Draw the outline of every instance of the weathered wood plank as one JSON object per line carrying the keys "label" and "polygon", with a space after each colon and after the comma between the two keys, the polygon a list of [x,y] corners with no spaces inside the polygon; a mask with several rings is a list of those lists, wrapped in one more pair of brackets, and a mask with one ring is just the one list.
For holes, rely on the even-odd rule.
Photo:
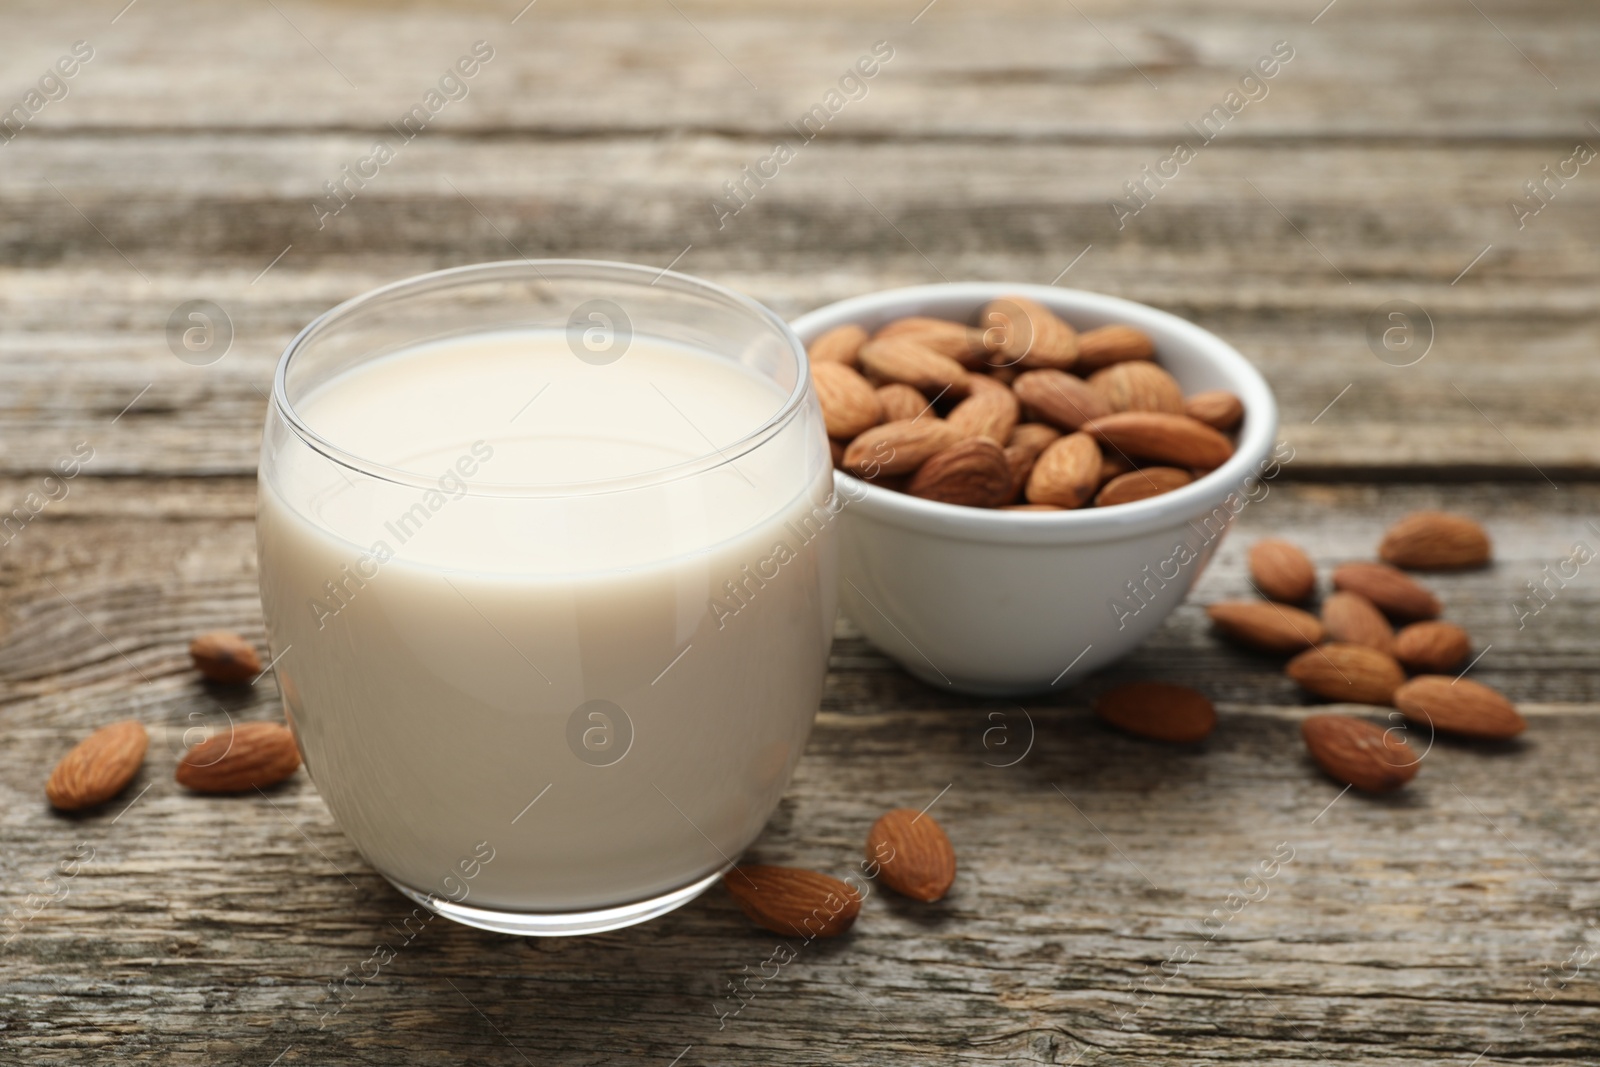
{"label": "weathered wood plank", "polygon": [[[735,174],[755,145],[709,138],[667,145],[635,140],[592,145],[418,141],[373,190],[318,232],[310,205],[319,181],[363,145],[359,137],[242,137],[209,142],[191,138],[99,139],[11,145],[16,211],[0,234],[0,255],[13,259],[0,290],[0,359],[12,384],[0,407],[17,432],[0,441],[0,468],[40,471],[78,440],[99,441],[133,397],[151,388],[115,427],[116,446],[98,450],[99,471],[238,474],[251,470],[271,363],[295,330],[329,305],[381,282],[440,265],[523,254],[600,256],[679,266],[746,290],[789,314],[878,287],[974,276],[1047,282],[1089,247],[1063,281],[1163,305],[1223,334],[1261,365],[1281,393],[1286,435],[1301,453],[1296,476],[1438,470],[1558,481],[1600,472],[1600,442],[1582,399],[1597,388],[1596,248],[1579,237],[1600,220],[1600,186],[1574,184],[1519,232],[1503,198],[1549,154],[1538,149],[1334,148],[1282,151],[1218,146],[1118,232],[1104,209],[1115,176],[1136,173],[1143,149],[816,146],[720,232],[708,205],[717,174]],[[168,352],[166,320],[181,301],[214,299],[234,318],[235,350],[215,368],[183,365]],[[1435,349],[1416,367],[1389,366],[1370,350],[1366,330],[1383,303],[1411,299],[1431,315]],[[1442,179],[1453,207],[1428,208]],[[1254,174],[1272,205],[1244,184]]]}
{"label": "weathered wood plank", "polygon": [[[196,631],[224,624],[261,640],[254,566],[254,483],[244,479],[149,481],[84,475],[0,550],[0,603],[9,635],[0,647],[0,699],[29,726],[50,720],[27,700],[88,684],[133,695],[146,704],[194,690],[184,649]],[[1526,583],[1542,583],[1579,541],[1600,552],[1600,486],[1576,483],[1556,492],[1543,485],[1321,485],[1270,482],[1267,499],[1244,509],[1241,529],[1228,538],[1188,605],[1108,678],[1150,677],[1201,685],[1222,701],[1277,706],[1295,703],[1298,690],[1281,675],[1279,661],[1232,649],[1210,635],[1200,604],[1249,594],[1242,558],[1250,540],[1268,530],[1302,544],[1326,573],[1342,561],[1373,558],[1384,526],[1410,510],[1432,506],[1479,516],[1495,540],[1496,564],[1482,571],[1428,577],[1453,618],[1491,649],[1475,667],[1475,675],[1526,700],[1547,703],[1600,703],[1600,656],[1588,638],[1600,625],[1600,588],[1586,569],[1532,601]],[[827,710],[900,710],[965,702],[912,684],[841,620]],[[19,497],[32,482],[11,478],[0,483],[0,499]],[[62,724],[80,728],[94,720],[73,720]],[[172,712],[180,722],[191,707]]]}
{"label": "weathered wood plank", "polygon": [[[1283,435],[1297,450],[1289,477],[1490,477],[1534,482],[1592,480],[1600,473],[1600,440],[1585,399],[1600,389],[1600,319],[1592,311],[1526,307],[1504,286],[1464,293],[1444,285],[1395,287],[1430,310],[1439,333],[1436,350],[1417,366],[1400,368],[1378,361],[1366,344],[1364,325],[1387,291],[1368,287],[1366,303],[1313,308],[1313,291],[1288,285],[1250,288],[1143,277],[1108,258],[1077,279],[1083,285],[1165,307],[1219,333],[1258,364],[1278,393]],[[74,268],[8,277],[0,292],[0,363],[9,385],[0,394],[0,416],[14,432],[0,436],[0,471],[41,473],[83,441],[95,449],[94,473],[245,474],[254,469],[273,368],[283,345],[315,315],[354,293],[441,263],[392,259],[359,271],[333,267],[304,272],[278,268],[252,286],[250,272],[232,267],[157,278],[158,296],[123,268]],[[821,260],[796,261],[785,271],[742,270],[738,258],[707,253],[694,272],[743,290],[792,316],[836,298],[884,287],[937,280],[917,257],[861,262],[833,273]],[[232,352],[212,367],[181,363],[167,347],[166,319],[181,302],[197,298],[214,300],[230,314],[236,331]],[[1017,256],[975,260],[972,275],[1048,282],[1041,258]]]}
{"label": "weathered wood plank", "polygon": [[[321,218],[341,205],[324,186],[373,152],[374,136],[353,134],[81,136],[9,144],[0,252],[8,263],[42,264],[85,255],[115,259],[117,248],[145,275],[162,273],[165,255],[236,257],[261,269],[292,240],[298,247],[289,267],[315,254],[450,254],[463,256],[564,255],[624,250],[675,255],[690,241],[705,249],[854,256],[912,252],[875,211],[883,211],[940,270],[959,269],[961,256],[1046,254],[1058,273],[1089,241],[1143,252],[1147,267],[1170,269],[1164,257],[1228,262],[1246,280],[1292,275],[1327,283],[1434,280],[1448,284],[1491,242],[1499,248],[1468,276],[1476,288],[1495,280],[1571,284],[1594,271],[1595,248],[1580,237],[1600,212],[1600,186],[1582,169],[1519,227],[1507,201],[1527,196],[1522,187],[1571,155],[1572,144],[1441,146],[1424,143],[1261,146],[1217,139],[1168,180],[1145,186],[1148,206],[1119,223],[1107,206],[1114,196],[1137,208],[1124,186],[1170,153],[1170,146],[812,142],[759,184],[740,175],[773,152],[764,139],[703,136],[553,141],[518,136],[489,141],[425,132],[409,144],[387,135],[394,159],[345,187],[343,211]],[[737,209],[723,183],[743,180],[748,207],[727,218],[712,209],[714,199]]]}
{"label": "weathered wood plank", "polygon": [[41,6],[7,16],[12,46],[0,66],[0,83],[24,89],[79,38],[93,43],[97,55],[72,82],[69,96],[42,109],[30,134],[89,129],[384,128],[422,98],[450,63],[481,38],[497,50],[466,96],[440,113],[439,126],[495,134],[513,130],[579,134],[689,128],[771,136],[820,101],[844,71],[878,39],[893,42],[897,55],[837,121],[838,131],[868,137],[944,136],[1164,138],[1213,105],[1275,41],[1289,40],[1297,54],[1244,119],[1253,136],[1566,137],[1582,134],[1600,89],[1592,61],[1600,30],[1583,3],[1483,4],[1485,14],[1444,2],[1388,4],[1347,0],[1312,24],[1319,8],[1239,1],[1198,4],[1085,2],[1067,10],[1043,0],[975,6],[944,1],[913,21],[921,5],[884,0],[868,4],[611,4],[479,2],[442,9],[289,3],[224,12],[194,1],[146,0],[111,24],[121,4],[96,5],[104,12]]}
{"label": "weathered wood plank", "polygon": [[[247,479],[151,481],[84,477],[0,553],[0,589],[12,634],[0,648],[0,832],[7,907],[25,907],[28,893],[61,895],[16,932],[0,992],[1,1042],[27,1063],[68,1063],[97,1048],[132,1062],[523,1062],[657,1062],[740,1063],[779,1057],[799,1063],[978,1062],[1433,1062],[1484,1050],[1538,1065],[1599,1055],[1600,1003],[1590,971],[1535,1000],[1528,985],[1600,938],[1592,928],[1594,846],[1584,829],[1600,816],[1592,739],[1600,698],[1592,646],[1600,599],[1584,574],[1520,631],[1509,598],[1590,530],[1600,488],[1280,485],[1249,509],[1202,581],[1196,600],[1243,593],[1242,552],[1264,530],[1301,540],[1322,566],[1369,554],[1382,523],[1413,506],[1448,506],[1484,516],[1497,542],[1492,570],[1433,579],[1450,612],[1491,648],[1475,672],[1523,701],[1533,726],[1513,747],[1435,745],[1415,786],[1395,801],[1341,797],[1303,759],[1295,729],[1306,707],[1272,660],[1226,649],[1204,631],[1198,606],[1186,606],[1132,659],[1053,699],[1017,705],[950,696],[909,680],[844,627],[809,755],[754,856],[845,873],[879,810],[934,800],[961,853],[962,873],[948,903],[924,910],[877,895],[846,942],[810,947],[721,1030],[727,982],[757,972],[777,941],[750,928],[720,891],[663,921],[582,944],[530,944],[430,922],[407,942],[404,905],[353,853],[303,776],[265,798],[210,800],[183,796],[169,778],[183,730],[201,720],[276,716],[271,682],[236,698],[201,688],[183,665],[186,636],[218,624],[261,635],[253,584],[252,485]],[[131,714],[154,727],[150,762],[128,795],[138,803],[71,820],[50,814],[39,796],[45,769],[88,727]],[[1196,751],[1163,750],[1105,732],[1085,710],[1093,691],[1132,676],[1191,681],[1218,698],[1224,725]],[[1199,926],[1282,841],[1295,850],[1268,892],[1217,933]],[[362,969],[380,943],[399,953],[335,1015],[326,986]],[[59,866],[93,848],[93,858],[63,884]]]}

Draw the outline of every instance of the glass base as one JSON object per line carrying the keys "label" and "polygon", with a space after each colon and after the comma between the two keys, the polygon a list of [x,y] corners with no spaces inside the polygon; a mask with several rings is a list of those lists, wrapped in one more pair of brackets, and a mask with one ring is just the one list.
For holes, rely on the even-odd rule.
{"label": "glass base", "polygon": [[497,932],[525,936],[578,936],[601,933],[638,924],[667,913],[695,899],[723,876],[731,864],[684,887],[647,900],[599,910],[540,913],[519,912],[472,907],[408,887],[392,879],[386,879],[402,894],[436,914],[471,927]]}

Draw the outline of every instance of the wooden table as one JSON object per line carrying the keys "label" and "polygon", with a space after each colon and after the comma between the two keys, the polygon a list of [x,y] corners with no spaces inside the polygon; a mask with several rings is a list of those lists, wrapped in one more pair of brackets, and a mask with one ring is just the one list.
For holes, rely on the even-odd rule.
{"label": "wooden table", "polygon": [[[1517,604],[1581,542],[1599,547],[1600,164],[1573,163],[1575,144],[1600,145],[1600,21],[1578,0],[1341,0],[1143,0],[867,2],[751,6],[702,0],[406,5],[94,0],[86,5],[7,4],[0,107],[23,101],[28,124],[0,147],[0,498],[7,510],[65,492],[7,531],[0,572],[7,635],[1,648],[0,869],[12,918],[0,963],[0,1062],[24,1064],[1197,1063],[1600,1063],[1600,886],[1595,564],[1519,624]],[[666,919],[588,940],[514,940],[436,921],[404,930],[410,907],[356,856],[303,774],[264,798],[195,799],[171,781],[184,727],[224,709],[244,719],[279,715],[271,680],[231,699],[199,686],[183,651],[193,633],[225,626],[262,640],[252,530],[256,450],[271,370],[288,337],[318,312],[371,286],[436,267],[528,255],[613,258],[681,269],[732,285],[791,315],[852,293],[943,278],[1060,282],[1167,307],[1234,341],[1273,381],[1296,458],[1228,540],[1194,596],[1136,656],[1054,698],[1018,703],[963,698],[913,682],[842,622],[811,747],[754,857],[844,873],[881,810],[934,802],[962,867],[949,900],[926,908],[874,894],[850,937],[807,947],[734,1016],[727,989],[767,960],[779,939],[750,926],[720,888]],[[1297,734],[1309,704],[1271,661],[1221,646],[1205,629],[1201,603],[1244,593],[1243,549],[1267,532],[1300,541],[1323,567],[1370,555],[1386,522],[1421,505],[1481,516],[1497,542],[1494,568],[1432,582],[1484,653],[1473,675],[1510,693],[1531,721],[1524,741],[1500,747],[1438,742],[1411,788],[1387,800],[1347,795],[1309,766]],[[123,800],[80,818],[52,814],[41,795],[49,766],[90,728],[131,715],[152,725],[151,758]],[[1096,691],[1135,677],[1189,682],[1217,700],[1223,723],[1203,746],[1175,751],[1111,734],[1087,712]],[[800,122],[878,40],[894,55],[722,228],[711,202]],[[187,300],[213,301],[232,325],[225,358],[191,366],[169,348],[168,317]],[[1219,105],[1223,130],[1117,223],[1109,203]],[[409,142],[394,127],[480,39],[494,56]],[[381,139],[398,150],[335,216],[312,206]],[[80,39],[94,52],[33,115],[25,94]],[[1427,357],[1368,345],[1404,300]],[[1255,868],[1285,852],[1266,897],[1208,924]],[[1281,40],[1294,54],[1231,113],[1227,93]],[[376,977],[329,995],[383,944],[397,951]],[[94,458],[64,484],[44,476],[81,444]]]}

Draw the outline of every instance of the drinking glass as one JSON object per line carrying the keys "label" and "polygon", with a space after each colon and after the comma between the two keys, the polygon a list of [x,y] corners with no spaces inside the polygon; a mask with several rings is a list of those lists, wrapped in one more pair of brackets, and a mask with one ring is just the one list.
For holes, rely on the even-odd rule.
{"label": "drinking glass", "polygon": [[827,438],[801,343],[777,315],[735,292],[682,274],[613,262],[530,260],[455,268],[401,281],[348,301],[309,324],[288,347],[277,369],[260,460],[258,538],[263,606],[285,712],[309,773],[337,822],[369,863],[408,897],[453,920],[506,933],[588,934],[640,922],[692,900],[734,863],[774,811],[806,742],[823,684],[835,610],[835,497]]}

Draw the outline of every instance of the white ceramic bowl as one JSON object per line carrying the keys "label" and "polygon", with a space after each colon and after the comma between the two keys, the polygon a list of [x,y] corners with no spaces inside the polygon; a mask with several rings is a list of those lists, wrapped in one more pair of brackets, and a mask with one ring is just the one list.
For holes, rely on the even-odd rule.
{"label": "white ceramic bowl", "polygon": [[1260,497],[1279,468],[1273,454],[1277,403],[1265,381],[1246,359],[1220,338],[1176,316],[1121,298],[1048,286],[986,283],[956,283],[897,289],[845,300],[806,314],[792,326],[806,344],[833,327],[854,322],[871,331],[897,317],[926,315],[972,322],[983,303],[1006,294],[1021,294],[1047,306],[1081,331],[1115,322],[1139,327],[1154,340],[1160,362],[1189,393],[1224,388],[1239,396],[1246,411],[1235,454],[1224,466],[1180,489],[1133,504],[1059,512],[1021,512],[971,508],[930,501],[871,485],[839,471],[840,606],[871,641],[911,673],[936,686],[985,695],[1030,693],[1065,687],[1131,651],[1180,603],[1208,561],[1234,515]]}

